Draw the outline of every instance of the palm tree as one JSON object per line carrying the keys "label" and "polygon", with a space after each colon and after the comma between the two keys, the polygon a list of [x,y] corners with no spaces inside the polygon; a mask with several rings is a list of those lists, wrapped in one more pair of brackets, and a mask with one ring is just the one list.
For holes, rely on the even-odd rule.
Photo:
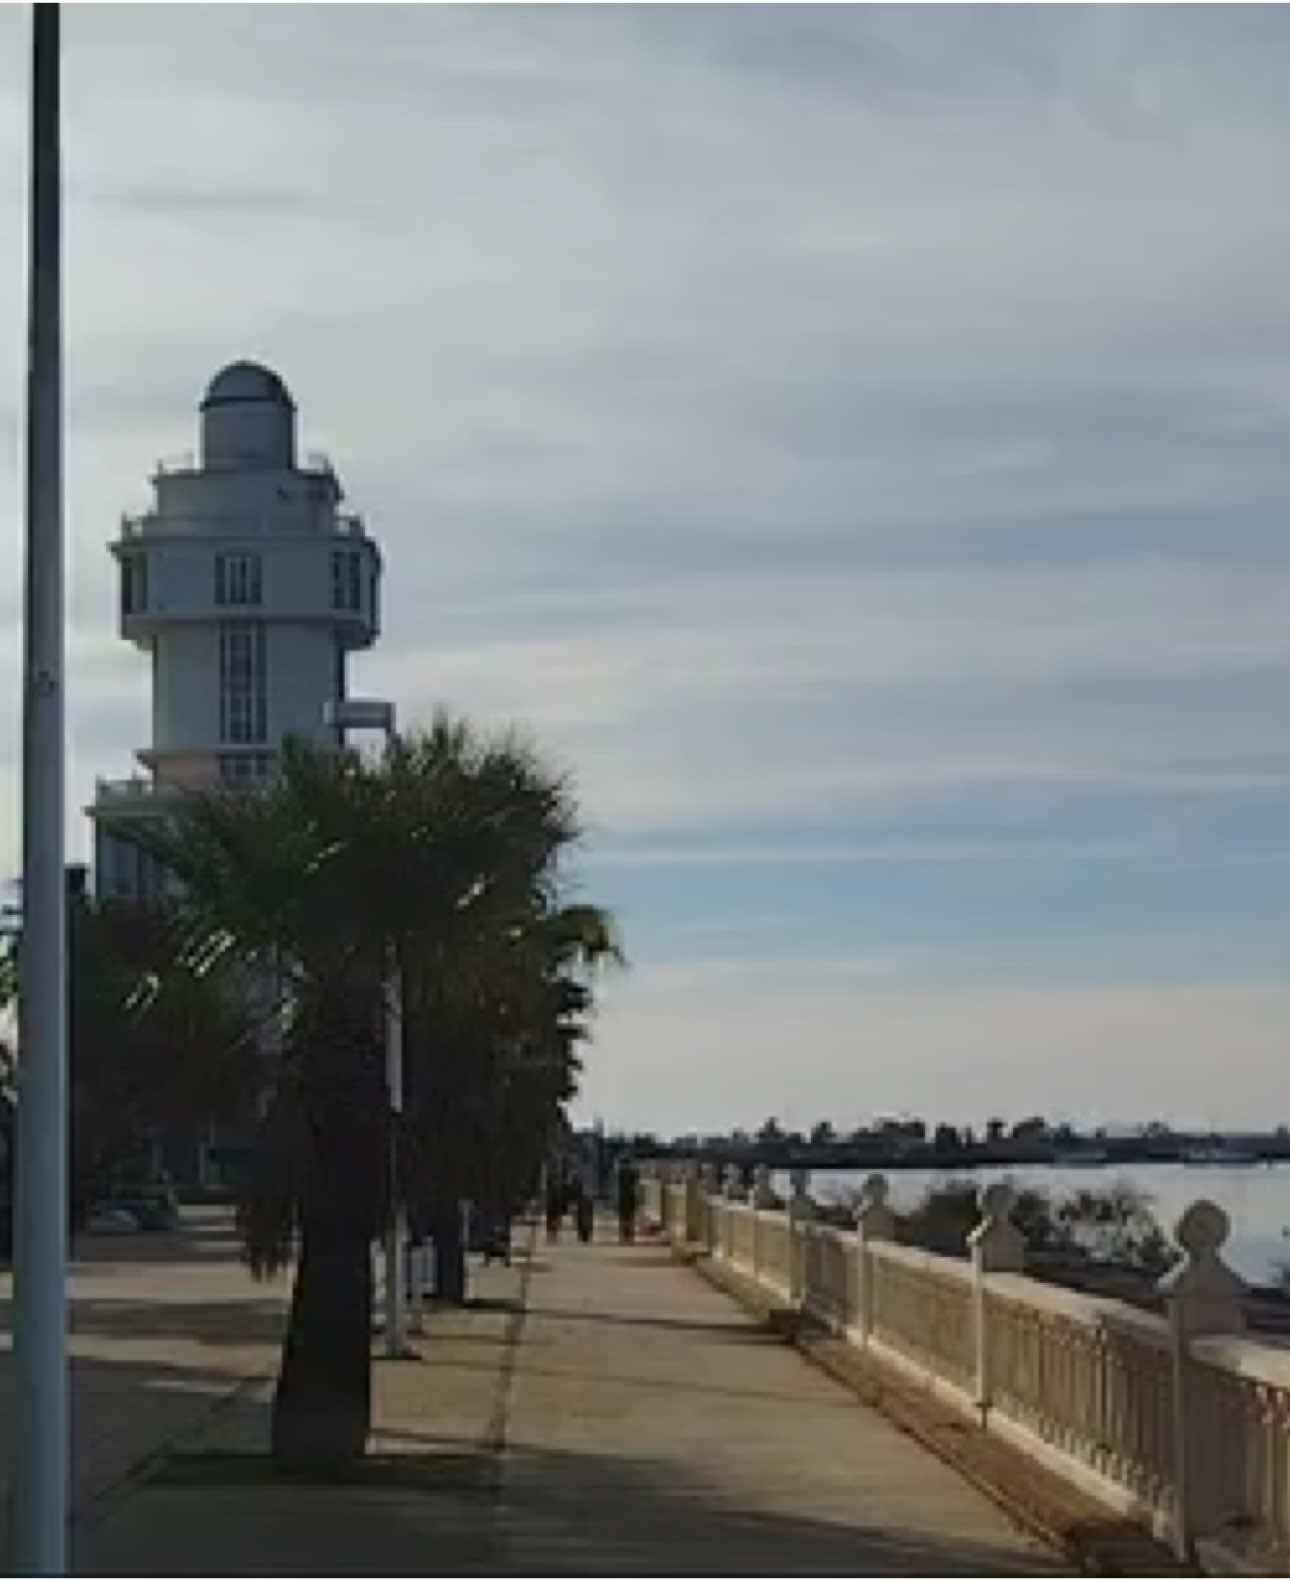
{"label": "palm tree", "polygon": [[254,1271],[281,1267],[299,1233],[300,1254],[273,1413],[273,1450],[280,1464],[337,1467],[361,1454],[368,1430],[370,1398],[370,1245],[384,1217],[388,1184],[382,1168],[390,1122],[382,1072],[383,985],[393,958],[404,984],[405,1108],[399,1154],[406,1198],[445,1234],[447,1209],[482,1181],[484,1152],[501,1134],[542,1129],[576,1076],[573,1044],[585,1034],[592,964],[616,951],[609,919],[593,908],[564,906],[562,859],[579,832],[569,787],[514,734],[490,738],[442,715],[426,734],[408,739],[378,765],[353,753],[326,753],[288,742],[279,781],[255,796],[208,793],[184,798],[172,828],[149,837],[150,848],[181,881],[181,913],[211,959],[236,962],[259,981],[276,983],[284,1037],[259,1135],[257,1167],[239,1217]]}
{"label": "palm tree", "polygon": [[476,965],[456,976],[422,970],[413,948],[406,1030],[410,1081],[409,1142],[404,1186],[418,1222],[435,1240],[439,1297],[459,1301],[465,1293],[458,1204],[465,1198],[482,1205],[492,1218],[508,1217],[533,1187],[562,1105],[575,1093],[580,1066],[577,1045],[588,1037],[594,973],[603,962],[623,959],[610,919],[599,908],[537,901],[525,916],[504,912],[496,920],[500,926],[473,942]]}
{"label": "palm tree", "polygon": [[[80,1224],[93,1197],[110,1189],[124,1171],[139,1169],[150,1139],[161,1132],[194,1132],[209,1122],[244,1119],[256,1071],[255,1045],[244,1002],[224,973],[215,968],[174,914],[111,901],[94,905],[81,893],[68,893],[68,1007],[71,1150],[70,1205],[74,1224]],[[0,965],[0,1007],[8,1008],[17,990],[16,959],[20,936],[13,934]]]}
{"label": "palm tree", "polygon": [[196,1134],[211,1122],[234,1124],[248,1122],[259,1064],[252,1022],[239,984],[209,960],[180,919],[168,911],[109,902],[93,906],[80,899],[68,911],[71,976],[70,1032],[74,1149],[82,1210],[90,1188],[110,1185],[117,1170],[137,1165],[148,1142],[158,1134]]}

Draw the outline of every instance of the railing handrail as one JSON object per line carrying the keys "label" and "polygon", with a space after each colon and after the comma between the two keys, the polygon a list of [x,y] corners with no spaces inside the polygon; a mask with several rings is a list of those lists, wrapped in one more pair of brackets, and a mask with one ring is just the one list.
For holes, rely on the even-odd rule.
{"label": "railing handrail", "polygon": [[835,1238],[844,1245],[854,1245],[858,1239],[855,1229],[847,1229],[835,1224],[814,1220],[804,1222],[803,1228],[810,1236],[818,1238]]}
{"label": "railing handrail", "polygon": [[868,1244],[868,1251],[877,1261],[903,1265],[923,1273],[943,1277],[955,1283],[970,1284],[973,1277],[971,1264],[965,1260],[890,1241],[876,1241]]}
{"label": "railing handrail", "polygon": [[1290,1544],[1290,1488],[1283,1469],[1290,1460],[1290,1341],[1242,1333],[1241,1281],[1220,1259],[1227,1219],[1213,1203],[1194,1203],[1174,1230],[1185,1258],[1158,1288],[1165,1315],[1117,1298],[1050,1284],[1020,1270],[1024,1251],[1006,1200],[985,1201],[970,1258],[956,1258],[891,1241],[892,1221],[877,1190],[861,1216],[866,1233],[811,1219],[811,1210],[766,1209],[701,1188],[697,1205],[686,1199],[688,1185],[668,1183],[672,1227],[701,1223],[709,1251],[790,1304],[812,1313],[849,1341],[939,1390],[941,1397],[1132,1518],[1143,1518],[1185,1558],[1199,1537],[1225,1542],[1233,1531],[1250,1529],[1261,1544]]}
{"label": "railing handrail", "polygon": [[1136,1336],[1164,1348],[1169,1342],[1168,1322],[1165,1318],[1119,1299],[1053,1285],[1025,1274],[1007,1273],[991,1273],[983,1276],[987,1295],[1014,1305],[1023,1306],[1091,1328],[1102,1327],[1133,1331]]}
{"label": "railing handrail", "polygon": [[145,776],[131,776],[120,778],[96,777],[96,796],[117,796],[131,798],[142,798],[158,794],[162,789],[155,781]]}
{"label": "railing handrail", "polygon": [[[155,473],[161,476],[198,470],[195,450],[189,449],[168,454],[158,458],[155,464]],[[335,477],[335,468],[328,454],[320,450],[305,451],[302,471]]]}
{"label": "railing handrail", "polygon": [[1290,1346],[1272,1336],[1253,1337],[1222,1334],[1197,1336],[1190,1340],[1190,1351],[1193,1358],[1223,1372],[1264,1385],[1290,1392]]}
{"label": "railing handrail", "polygon": [[[123,537],[145,536],[159,538],[170,536],[189,538],[199,535],[191,529],[204,530],[214,536],[241,536],[252,542],[265,536],[260,525],[262,518],[224,514],[174,514],[149,511],[121,514],[120,523]],[[277,528],[270,536],[310,537],[315,536],[365,536],[365,523],[361,513],[338,513],[331,518],[330,535],[326,526],[319,531],[316,518],[310,518],[304,527],[285,535]],[[173,535],[166,530],[172,526],[181,529]]]}

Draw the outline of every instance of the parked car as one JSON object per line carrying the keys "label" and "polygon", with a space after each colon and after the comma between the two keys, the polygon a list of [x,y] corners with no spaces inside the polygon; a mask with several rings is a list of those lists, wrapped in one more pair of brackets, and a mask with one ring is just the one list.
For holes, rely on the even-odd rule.
{"label": "parked car", "polygon": [[113,1198],[114,1205],[125,1207],[136,1216],[142,1229],[146,1231],[168,1231],[177,1227],[179,1215],[177,1197],[170,1186],[149,1186],[137,1191]]}
{"label": "parked car", "polygon": [[[96,1233],[123,1233],[126,1227],[120,1220],[121,1214],[131,1219],[136,1230],[155,1232],[173,1230],[178,1224],[178,1203],[173,1189],[164,1185],[147,1185],[135,1187],[123,1187],[113,1191],[108,1197],[93,1205],[87,1227],[93,1231],[96,1219],[102,1226]],[[110,1215],[117,1215],[118,1228],[114,1230],[108,1227]]]}
{"label": "parked car", "polygon": [[86,1233],[93,1235],[139,1234],[142,1226],[134,1213],[122,1207],[108,1204],[98,1204],[91,1208],[85,1223]]}

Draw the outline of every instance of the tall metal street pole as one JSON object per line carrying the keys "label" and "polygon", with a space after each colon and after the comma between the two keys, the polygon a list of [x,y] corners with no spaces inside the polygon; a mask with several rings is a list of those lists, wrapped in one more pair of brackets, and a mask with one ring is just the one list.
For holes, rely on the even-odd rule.
{"label": "tall metal street pole", "polygon": [[398,1360],[407,1354],[404,1276],[406,1269],[406,1211],[399,1189],[397,1150],[397,1134],[403,1108],[403,1021],[402,986],[396,951],[389,950],[385,992],[386,1077],[391,1123],[388,1158],[390,1205],[386,1228],[385,1263],[386,1300],[385,1327],[385,1354]]}
{"label": "tall metal street pole", "polygon": [[[403,1060],[403,987],[396,948],[389,949],[386,987],[386,1074],[391,1123],[388,1166],[389,1170],[390,1211],[387,1223],[385,1256],[386,1286],[385,1352],[388,1358],[402,1358],[409,1355],[406,1333],[407,1214],[399,1187],[397,1143],[403,1108],[404,1065]],[[387,763],[393,763],[399,742],[391,703],[385,743]]]}
{"label": "tall metal street pole", "polygon": [[65,889],[64,874],[64,691],[60,146],[60,10],[56,4],[36,4],[33,9],[28,372],[27,376],[26,521],[23,779],[23,929],[20,949],[18,1090],[14,1218],[13,1394],[11,1412],[11,1570],[20,1575],[63,1575],[67,1569],[69,1426],[66,1344],[67,1132]]}

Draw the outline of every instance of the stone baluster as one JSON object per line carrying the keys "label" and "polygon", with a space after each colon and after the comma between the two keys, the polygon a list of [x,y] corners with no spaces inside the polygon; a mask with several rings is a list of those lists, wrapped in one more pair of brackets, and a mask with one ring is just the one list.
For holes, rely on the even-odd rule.
{"label": "stone baluster", "polygon": [[763,1235],[761,1215],[777,1205],[771,1182],[771,1173],[767,1165],[759,1164],[754,1168],[752,1192],[750,1200],[754,1211],[752,1226],[752,1270],[754,1279],[760,1280],[763,1262]]}
{"label": "stone baluster", "polygon": [[967,1237],[973,1273],[973,1309],[976,1404],[984,1426],[991,1403],[990,1351],[988,1325],[989,1310],[985,1276],[990,1273],[1018,1273],[1023,1271],[1025,1259],[1025,1238],[1010,1217],[1017,1198],[1008,1182],[1000,1181],[987,1186],[978,1194],[982,1218]]}
{"label": "stone baluster", "polygon": [[790,1172],[790,1194],[788,1206],[790,1297],[794,1304],[804,1303],[808,1294],[808,1243],[811,1223],[816,1215],[816,1205],[809,1193],[810,1171],[797,1166]]}
{"label": "stone baluster", "polygon": [[729,1162],[723,1169],[721,1179],[721,1193],[722,1201],[719,1213],[719,1230],[720,1254],[727,1261],[733,1261],[734,1214],[731,1207],[741,1200],[743,1194],[742,1175],[737,1165]]}
{"label": "stone baluster", "polygon": [[425,1243],[419,1239],[408,1243],[406,1250],[406,1275],[405,1288],[408,1294],[408,1333],[419,1337],[424,1331],[424,1306],[426,1250]]}
{"label": "stone baluster", "polygon": [[686,1244],[692,1246],[700,1242],[703,1237],[704,1206],[703,1202],[700,1166],[697,1160],[691,1159],[686,1161],[683,1175],[684,1197],[683,1237]]}
{"label": "stone baluster", "polygon": [[1011,1214],[1016,1202],[1015,1192],[1005,1180],[983,1187],[978,1198],[982,1218],[969,1234],[967,1240],[974,1269],[983,1272],[1023,1272],[1025,1257],[1025,1238],[1012,1220]]}
{"label": "stone baluster", "polygon": [[653,1160],[642,1161],[639,1168],[641,1207],[645,1216],[662,1222],[664,1202],[664,1189],[661,1163]]}
{"label": "stone baluster", "polygon": [[887,1180],[882,1174],[870,1174],[863,1184],[857,1210],[855,1290],[856,1331],[860,1344],[867,1344],[873,1329],[873,1269],[870,1248],[874,1243],[895,1240],[895,1216],[887,1202],[889,1189]]}
{"label": "stone baluster", "polygon": [[1170,1323],[1174,1494],[1173,1538],[1176,1555],[1187,1562],[1193,1558],[1194,1542],[1222,1517],[1205,1495],[1218,1479],[1207,1474],[1206,1453],[1224,1454],[1229,1446],[1207,1443],[1202,1422],[1196,1421],[1194,1375],[1189,1349],[1191,1339],[1208,1334],[1240,1334],[1245,1328],[1243,1280],[1222,1260],[1221,1249],[1229,1236],[1230,1222],[1223,1208],[1204,1198],[1189,1205],[1175,1226],[1175,1237],[1185,1257],[1158,1282]]}
{"label": "stone baluster", "polygon": [[778,1204],[772,1183],[771,1172],[767,1165],[761,1164],[755,1168],[752,1203],[755,1208],[763,1211],[776,1208]]}
{"label": "stone baluster", "polygon": [[1201,1199],[1188,1206],[1175,1226],[1175,1238],[1184,1251],[1184,1259],[1158,1282],[1171,1312],[1176,1312],[1182,1333],[1188,1338],[1204,1334],[1239,1333],[1245,1330],[1244,1303],[1246,1288],[1243,1280],[1222,1260],[1221,1249],[1228,1237],[1230,1226],[1227,1214],[1215,1203]]}
{"label": "stone baluster", "polygon": [[700,1169],[700,1189],[702,1213],[702,1232],[701,1239],[708,1254],[716,1253],[719,1243],[719,1208],[713,1200],[721,1195],[721,1174],[719,1166],[711,1162],[705,1162]]}

